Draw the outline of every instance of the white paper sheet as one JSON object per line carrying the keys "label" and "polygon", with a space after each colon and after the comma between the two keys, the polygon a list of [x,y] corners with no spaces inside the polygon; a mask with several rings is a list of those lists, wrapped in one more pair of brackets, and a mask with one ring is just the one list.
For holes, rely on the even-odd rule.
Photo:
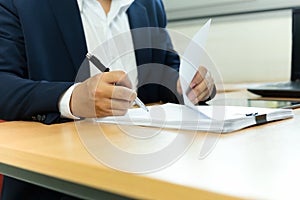
{"label": "white paper sheet", "polygon": [[[290,109],[281,109],[259,108],[252,107],[230,106],[195,106],[196,110],[193,110],[184,105],[182,105],[167,103],[167,104],[151,106],[148,107],[150,111],[146,113],[142,108],[129,109],[128,112],[125,116],[115,116],[100,118],[95,121],[100,122],[117,124],[156,127],[163,128],[170,128],[186,130],[195,130],[213,132],[229,132],[241,129],[253,125],[257,124],[256,116],[264,116],[265,122],[266,122],[289,118],[293,117],[293,111]],[[252,113],[254,115],[248,115]]]}
{"label": "white paper sheet", "polygon": [[[194,36],[190,43],[187,47],[182,57],[181,62],[179,73],[181,86],[183,93],[184,104],[189,107],[196,110],[195,105],[188,99],[187,94],[186,94],[189,89],[189,86],[198,69],[203,63],[201,62],[202,58],[206,55],[204,51],[204,46],[206,42],[208,35],[210,27],[211,22],[211,18]],[[200,47],[202,47],[203,51],[199,51]],[[198,45],[199,47],[196,46]]]}

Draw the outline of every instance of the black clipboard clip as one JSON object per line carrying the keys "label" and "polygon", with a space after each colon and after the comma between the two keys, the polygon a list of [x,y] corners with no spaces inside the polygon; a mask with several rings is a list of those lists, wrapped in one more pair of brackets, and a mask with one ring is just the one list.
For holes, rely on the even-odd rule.
{"label": "black clipboard clip", "polygon": [[248,117],[251,116],[257,116],[258,114],[258,112],[254,112],[256,113],[248,113],[244,114]]}
{"label": "black clipboard clip", "polygon": [[255,113],[250,113],[244,114],[248,117],[254,116],[255,118],[256,123],[257,125],[266,123],[267,121],[267,115],[265,114],[259,115],[258,112],[253,112]]}

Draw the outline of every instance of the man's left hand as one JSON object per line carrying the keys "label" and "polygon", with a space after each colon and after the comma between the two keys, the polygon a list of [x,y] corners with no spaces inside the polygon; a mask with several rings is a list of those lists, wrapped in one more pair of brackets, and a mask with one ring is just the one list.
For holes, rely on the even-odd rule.
{"label": "man's left hand", "polygon": [[[209,71],[204,67],[200,66],[202,67],[199,67],[197,72],[192,80],[190,84],[190,89],[187,91],[187,95],[191,102],[195,104],[208,100],[209,98],[213,98],[215,91],[215,87],[214,80],[211,75]],[[182,91],[179,79],[178,78],[177,85],[177,90],[179,94],[182,94]]]}

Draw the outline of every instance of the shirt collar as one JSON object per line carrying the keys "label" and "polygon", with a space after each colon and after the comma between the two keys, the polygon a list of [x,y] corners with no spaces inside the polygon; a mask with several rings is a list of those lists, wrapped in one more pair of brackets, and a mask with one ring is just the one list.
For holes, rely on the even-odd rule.
{"label": "shirt collar", "polygon": [[133,0],[116,0],[114,1],[119,1],[122,8],[123,7],[128,7],[126,8],[130,7],[130,5],[135,1]]}
{"label": "shirt collar", "polygon": [[[121,6],[121,7],[125,7],[126,8],[130,7],[130,5],[135,1],[133,0],[112,0],[115,1],[119,1]],[[83,6],[84,0],[77,0],[78,8],[79,6],[79,11],[82,12],[83,10]]]}
{"label": "shirt collar", "polygon": [[83,10],[83,0],[77,0],[78,8],[79,6],[79,11],[82,12]]}
{"label": "shirt collar", "polygon": [[112,13],[111,14],[112,18],[113,18],[121,13],[125,13],[130,6],[134,1],[135,0],[113,0],[114,6],[113,3],[111,9]]}

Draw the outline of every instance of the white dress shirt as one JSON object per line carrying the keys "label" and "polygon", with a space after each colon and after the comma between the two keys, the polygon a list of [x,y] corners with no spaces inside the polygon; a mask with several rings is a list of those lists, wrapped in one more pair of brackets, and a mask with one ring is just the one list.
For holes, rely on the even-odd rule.
{"label": "white dress shirt", "polygon": [[[107,15],[101,5],[97,0],[77,0],[80,12],[86,40],[88,52],[90,52],[99,58],[104,65],[110,68],[110,70],[123,70],[127,73],[132,83],[134,91],[136,88],[138,80],[137,75],[137,69],[133,44],[130,32],[130,27],[128,17],[126,13],[127,10],[134,0],[112,0],[110,10]],[[59,102],[59,109],[61,116],[66,118],[77,119],[70,111],[69,103],[71,95],[76,84],[75,84],[66,91],[62,96]],[[94,66],[90,63],[90,68],[91,76],[101,72]],[[122,45],[126,45],[126,54],[120,55],[119,50]],[[112,39],[116,36],[120,36],[122,33],[123,43],[118,40],[118,42]]]}

